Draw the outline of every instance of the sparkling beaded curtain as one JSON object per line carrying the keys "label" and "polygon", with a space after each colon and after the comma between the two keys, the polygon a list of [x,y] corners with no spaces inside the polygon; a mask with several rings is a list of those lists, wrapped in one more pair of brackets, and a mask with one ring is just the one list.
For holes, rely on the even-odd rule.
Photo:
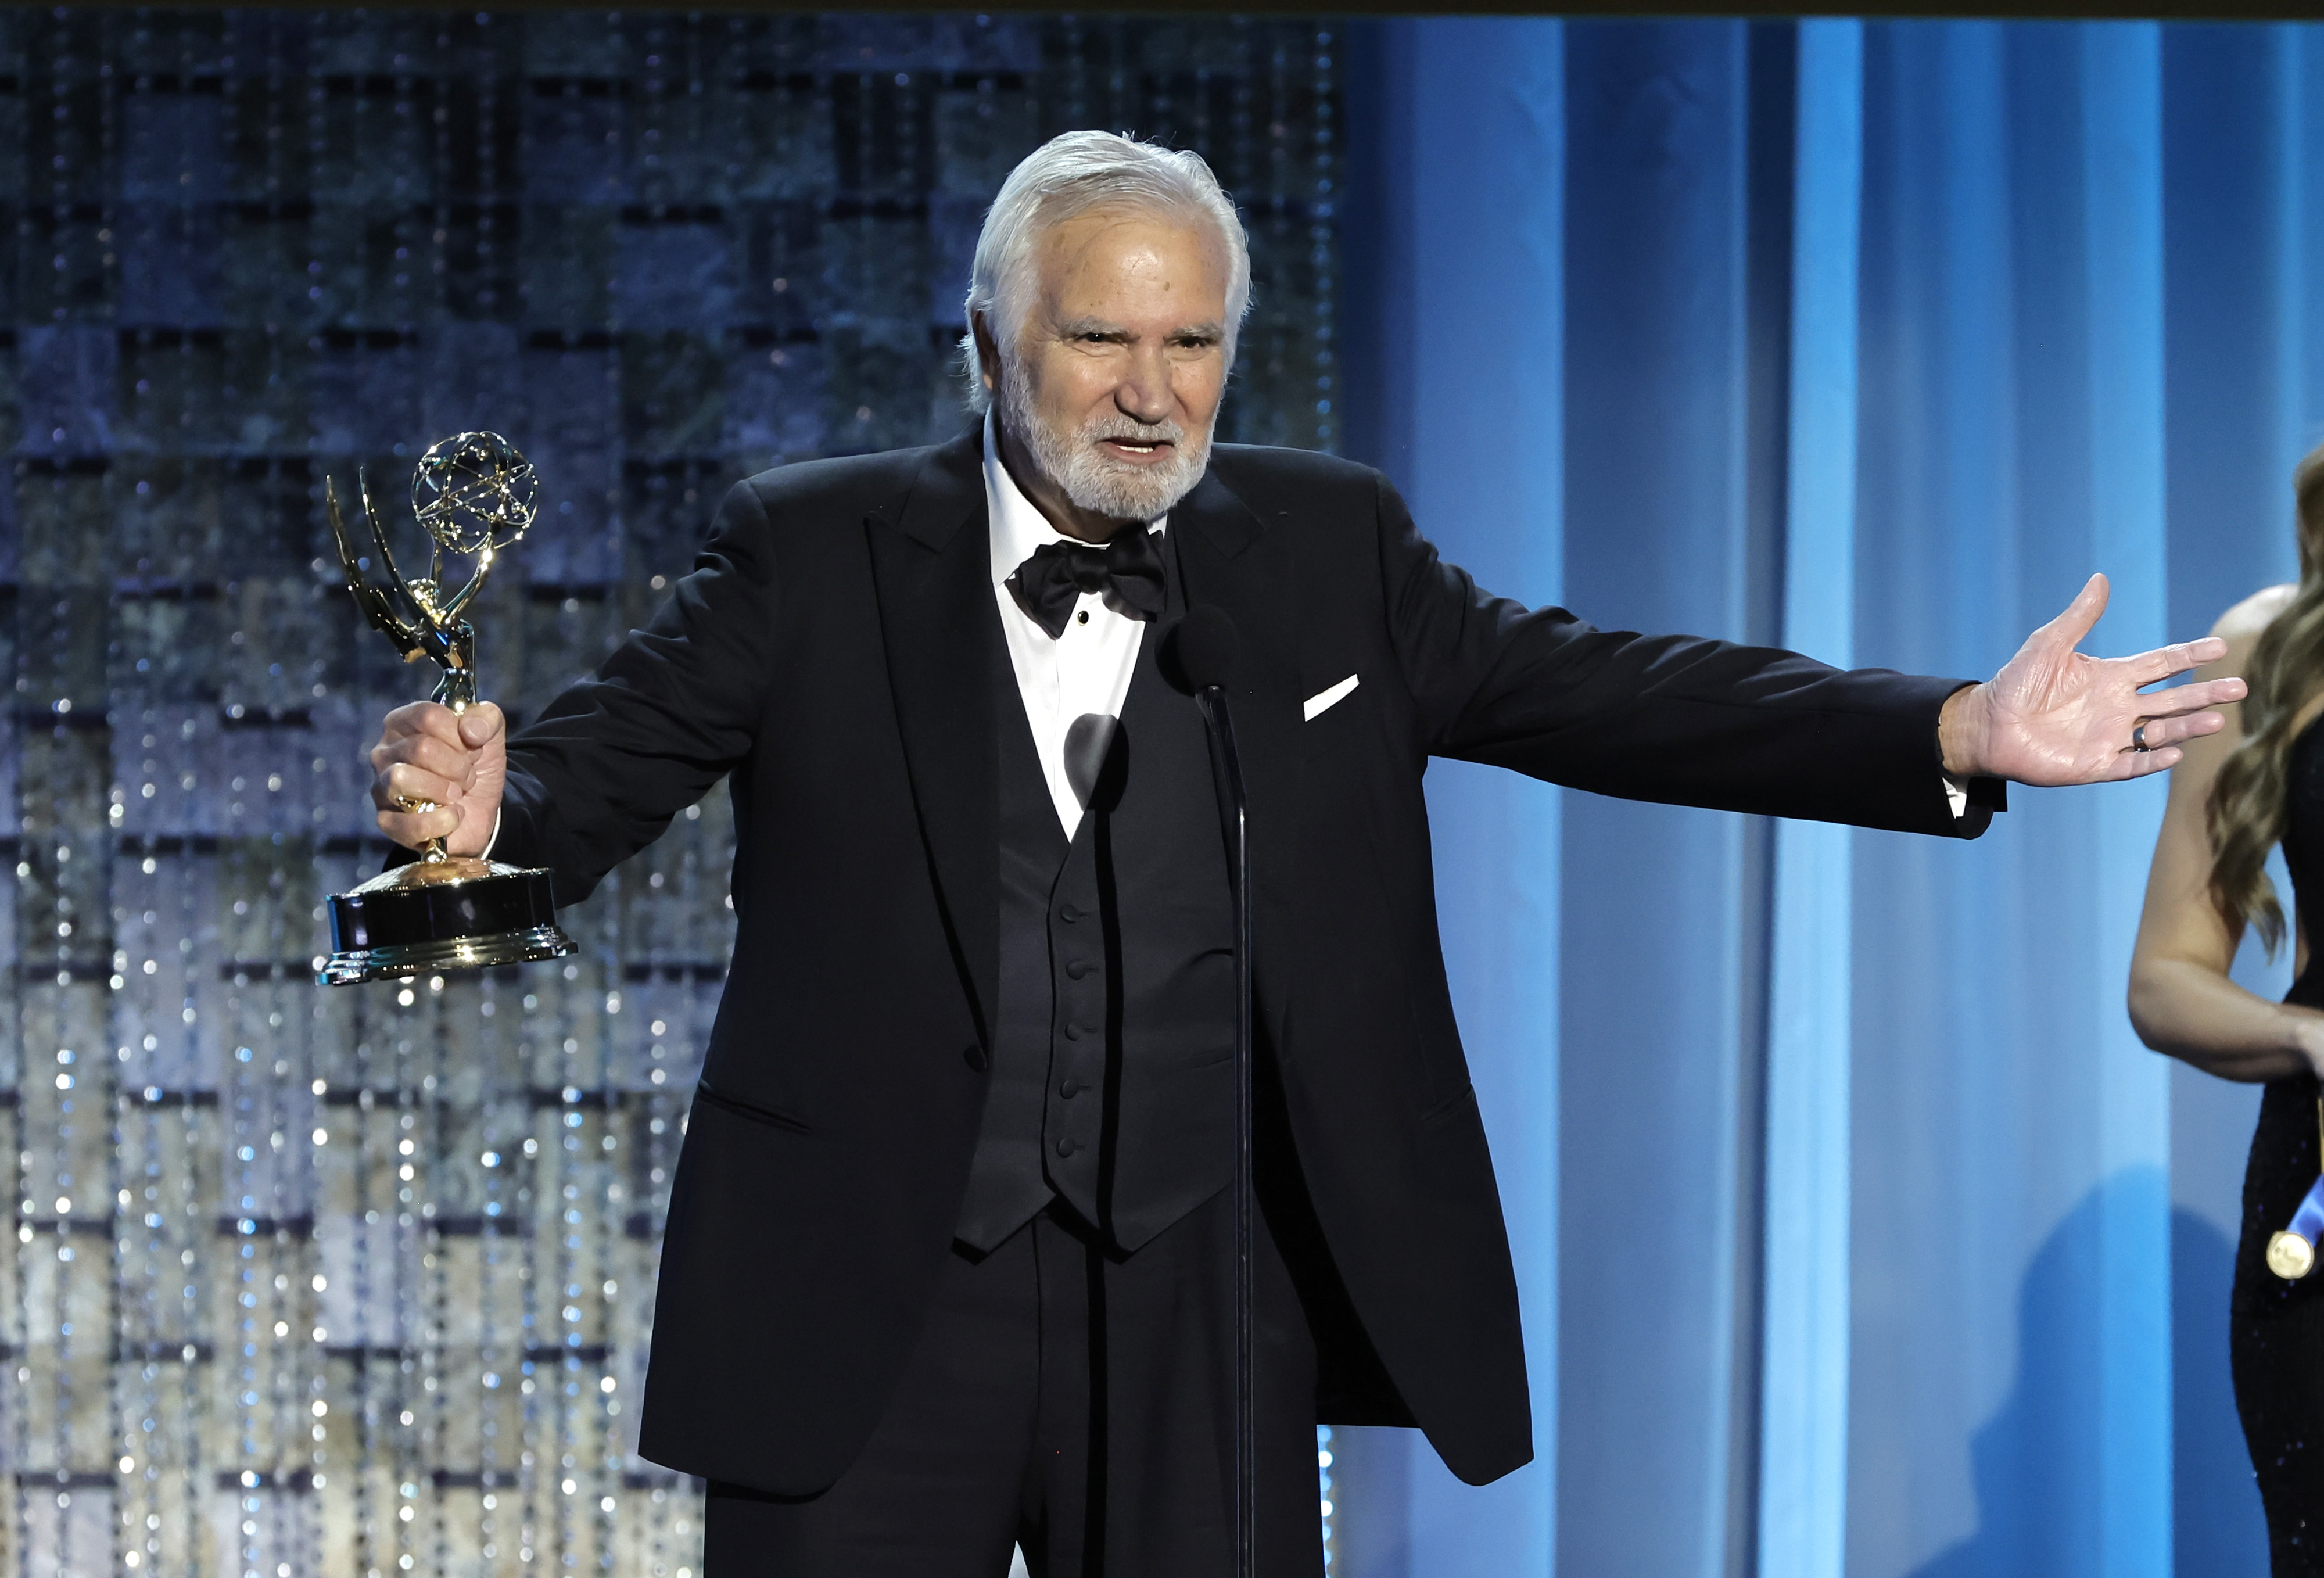
{"label": "sparkling beaded curtain", "polygon": [[729,942],[727,807],[714,794],[565,918],[583,953],[569,964],[334,992],[312,985],[323,896],[376,869],[359,754],[386,708],[423,692],[336,586],[319,494],[364,468],[400,526],[410,464],[430,438],[478,425],[510,434],[542,473],[543,518],[475,610],[484,688],[521,718],[598,658],[682,569],[720,490],[770,463],[941,438],[963,420],[944,368],[981,206],[1017,157],[1061,128],[1121,127],[1203,151],[1246,210],[1258,297],[1222,436],[1331,448],[1335,79],[1328,23],[841,16],[97,11],[0,10],[0,398],[15,447],[0,507],[0,627],[14,701],[0,728],[0,792],[16,810],[0,907],[1,1110],[14,1132],[16,1232],[0,1240],[0,1435],[14,1479],[0,1560],[27,1574],[356,1574],[603,1572],[692,1578],[699,1541],[693,1488],[630,1454],[663,1203]]}

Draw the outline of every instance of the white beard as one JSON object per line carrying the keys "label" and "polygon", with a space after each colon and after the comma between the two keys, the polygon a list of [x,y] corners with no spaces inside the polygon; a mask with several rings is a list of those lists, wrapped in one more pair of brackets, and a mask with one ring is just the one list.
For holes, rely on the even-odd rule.
{"label": "white beard", "polygon": [[[1002,416],[1010,432],[1028,447],[1038,467],[1078,508],[1114,520],[1150,522],[1168,512],[1199,482],[1206,468],[1215,420],[1193,441],[1175,421],[1149,427],[1118,413],[1095,419],[1076,432],[1062,435],[1045,424],[1032,410],[1022,368],[1001,381]],[[1172,458],[1159,464],[1132,466],[1114,460],[1097,446],[1107,438],[1139,443],[1170,443]]]}

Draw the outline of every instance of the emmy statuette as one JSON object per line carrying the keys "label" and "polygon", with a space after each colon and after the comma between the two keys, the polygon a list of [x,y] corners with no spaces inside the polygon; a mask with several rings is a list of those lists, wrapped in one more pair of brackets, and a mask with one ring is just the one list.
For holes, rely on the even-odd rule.
{"label": "emmy statuette", "polygon": [[[426,577],[409,580],[400,572],[360,472],[357,484],[384,587],[366,577],[327,481],[327,508],[349,591],[371,623],[392,640],[407,661],[431,660],[441,671],[433,699],[458,713],[475,702],[475,629],[463,616],[503,550],[516,544],[534,520],[539,485],[531,467],[507,440],[491,432],[469,432],[441,440],[421,457],[412,482],[414,514],[437,546]],[[343,984],[449,968],[482,967],[560,956],[575,947],[555,921],[549,872],[447,854],[441,839],[429,841],[420,860],[391,870],[328,901],[334,951],[319,974],[324,983]],[[467,584],[447,595],[442,580],[447,554],[475,560]],[[415,801],[406,810],[433,809]]]}

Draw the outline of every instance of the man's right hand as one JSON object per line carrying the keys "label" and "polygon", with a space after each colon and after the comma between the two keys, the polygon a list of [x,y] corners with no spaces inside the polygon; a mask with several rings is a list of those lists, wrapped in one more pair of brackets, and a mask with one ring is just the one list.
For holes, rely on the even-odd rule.
{"label": "man's right hand", "polygon": [[[436,702],[416,702],[390,712],[369,758],[375,775],[372,792],[381,830],[396,844],[418,850],[432,838],[444,837],[448,854],[478,857],[489,847],[495,831],[506,769],[504,716],[493,703],[475,703],[461,714]],[[425,803],[437,808],[420,812],[404,807]]]}

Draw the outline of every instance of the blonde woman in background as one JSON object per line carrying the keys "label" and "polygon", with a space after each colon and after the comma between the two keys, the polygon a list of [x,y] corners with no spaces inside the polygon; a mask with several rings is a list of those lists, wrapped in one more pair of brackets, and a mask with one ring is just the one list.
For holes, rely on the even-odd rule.
{"label": "blonde woman in background", "polygon": [[[2145,1044],[2223,1078],[2266,1084],[2246,1170],[2232,1298],[2232,1366],[2237,1406],[2266,1511],[2274,1575],[2324,1575],[2324,1272],[2291,1280],[2269,1269],[2268,1242],[2289,1223],[2320,1172],[2319,1075],[2324,1072],[2324,970],[2315,969],[2305,916],[2324,912],[2324,446],[2308,454],[2295,472],[2301,581],[2259,592],[2226,613],[2212,632],[2230,643],[2227,656],[2201,673],[2243,675],[2250,692],[2219,734],[2189,741],[2172,778],[2167,813],[2153,858],[2130,977],[2129,1013]],[[2268,1002],[2231,982],[2228,972],[2245,928],[2255,927],[2273,955],[2285,938],[2286,918],[2264,865],[2279,842],[2294,882],[2294,983],[2282,1003]]]}

